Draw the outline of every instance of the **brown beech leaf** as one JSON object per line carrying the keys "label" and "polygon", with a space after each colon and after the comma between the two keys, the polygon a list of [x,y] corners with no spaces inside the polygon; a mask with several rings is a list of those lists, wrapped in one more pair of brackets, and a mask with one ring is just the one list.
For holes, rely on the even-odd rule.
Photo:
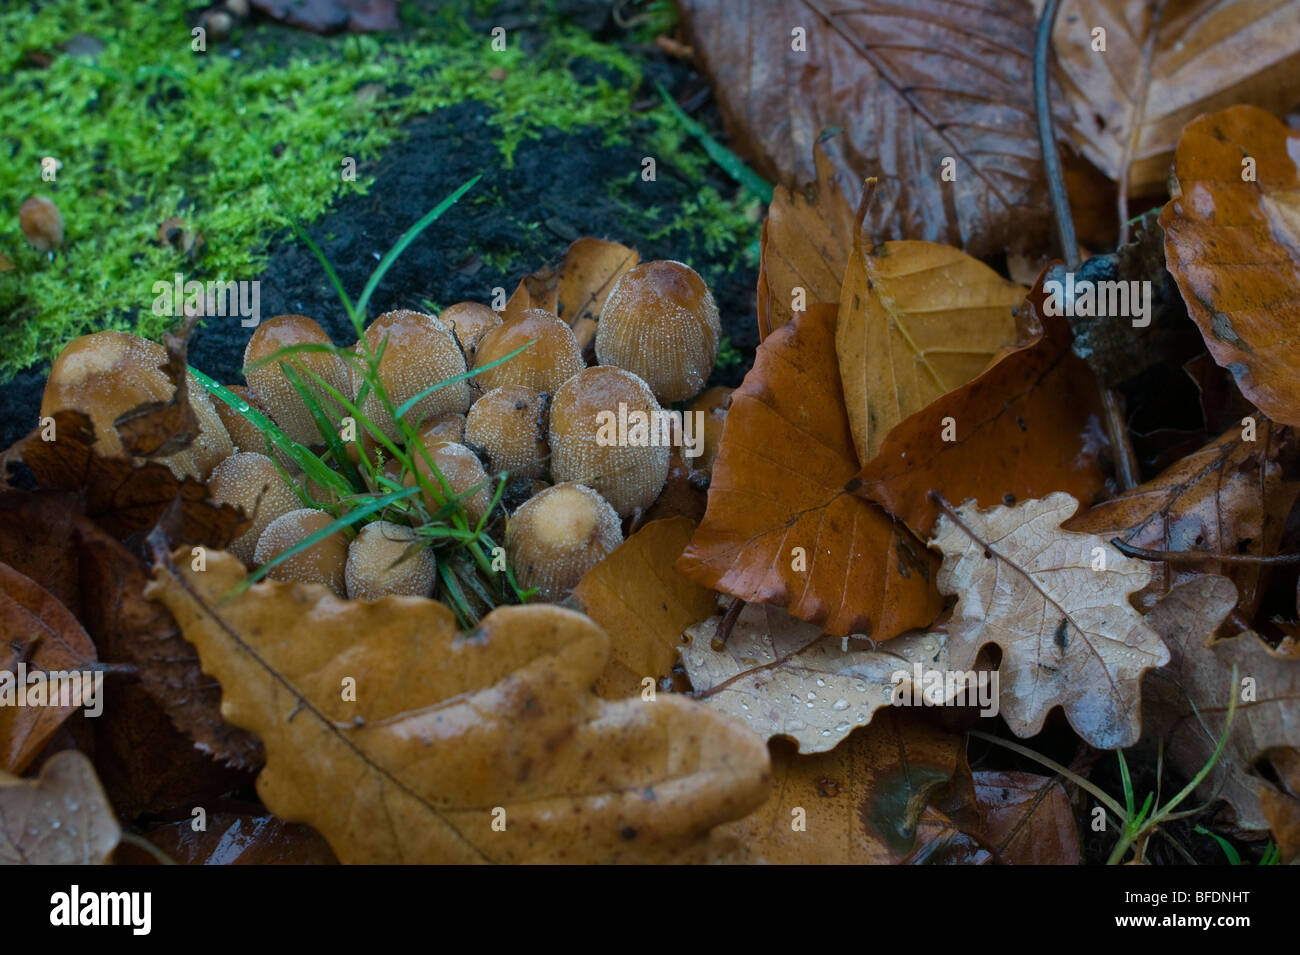
{"label": "brown beech leaf", "polygon": [[869,726],[859,729],[833,751],[799,756],[792,745],[779,739],[771,744],[773,785],[769,797],[755,813],[715,830],[719,837],[734,837],[746,845],[755,860],[776,864],[891,864],[902,862],[919,847],[918,828],[932,796],[937,795],[955,774],[962,749],[962,736],[937,728],[914,712],[890,708]]}
{"label": "brown beech leaf", "polygon": [[573,592],[583,610],[611,636],[609,663],[595,685],[598,695],[614,698],[642,693],[646,677],[656,686],[670,679],[685,628],[714,612],[716,605],[713,592],[682,575],[672,565],[689,541],[696,524],[686,517],[676,517],[647,523],[588,572]]}
{"label": "brown beech leaf", "polygon": [[914,662],[926,669],[948,670],[945,643],[942,633],[914,632],[891,639],[882,649],[868,649],[860,644],[844,649],[845,641],[768,605],[748,604],[740,612],[721,651],[712,649],[712,640],[722,616],[717,616],[685,629],[690,642],[681,648],[681,656],[696,699],[743,721],[763,738],[782,737],[793,741],[801,753],[825,752],[835,747],[856,728],[869,724],[878,709],[892,705],[896,689],[912,682]]}
{"label": "brown beech leaf", "polygon": [[[1146,677],[1142,712],[1149,732],[1169,738],[1169,757],[1189,780],[1209,761],[1224,730],[1230,693],[1239,695],[1234,720],[1225,749],[1199,790],[1202,799],[1218,794],[1234,807],[1238,827],[1257,830],[1269,828],[1260,800],[1265,781],[1251,771],[1270,750],[1300,746],[1300,657],[1278,654],[1254,632],[1244,632],[1225,639],[1212,639],[1236,603],[1236,590],[1226,578],[1205,575],[1176,586],[1146,615],[1146,621],[1169,645],[1171,660],[1167,670]],[[1232,682],[1233,665],[1237,668],[1237,683]]]}
{"label": "brown beech leaf", "polygon": [[988,266],[955,248],[928,242],[896,241],[870,248],[857,240],[850,256],[839,298],[836,351],[854,441],[861,463],[874,459],[885,438],[898,423],[981,374],[992,358],[1017,340],[1016,310],[1028,290],[1001,277]]}
{"label": "brown beech leaf", "polygon": [[859,632],[880,641],[932,622],[943,604],[932,582],[937,562],[921,542],[879,508],[852,494],[858,467],[835,359],[835,306],[815,305],[759,345],[753,367],[732,397],[719,456],[713,468],[705,517],[677,565],[683,573],[704,585],[751,602],[771,603],[838,636]]}
{"label": "brown beech leaf", "polygon": [[[1198,115],[1245,101],[1283,113],[1300,101],[1300,26],[1290,0],[1255,0],[1249,4],[1228,0],[1166,0],[1157,4],[1136,0],[1066,0],[1056,22],[1052,41],[1058,76],[1071,109],[1072,120],[1066,127],[1076,148],[1114,179],[1127,184],[1129,195],[1146,195],[1161,192],[1181,129]],[[1105,52],[1093,49],[1093,30],[1105,29]]]}
{"label": "brown beech leaf", "polygon": [[[865,0],[848,7],[825,0],[786,0],[739,4],[716,0],[682,0],[688,35],[715,90],[729,133],[769,179],[795,186],[813,180],[812,146],[827,126],[845,130],[823,144],[838,170],[840,187],[855,206],[864,176],[879,176],[878,194],[867,219],[868,231],[878,239],[916,238],[958,245],[974,255],[986,255],[1012,244],[1032,244],[1044,234],[1044,191],[1034,119],[1031,76],[1034,18],[1030,5],[1016,0],[924,0],[910,4]],[[952,159],[955,181],[942,178],[947,159]]]}
{"label": "brown beech leaf", "polygon": [[246,573],[236,558],[221,551],[209,555],[205,573],[172,564],[162,551],[149,594],[166,603],[223,689],[223,714],[261,737],[268,755],[257,786],[265,805],[281,819],[312,824],[344,862],[667,861],[721,823],[742,816],[763,802],[769,762],[760,740],[732,720],[673,693],[652,700],[601,701],[590,689],[609,661],[609,637],[584,615],[551,605],[496,608],[473,632],[459,633],[449,608],[421,597],[391,597],[369,602],[340,600],[321,586],[264,582],[221,602]]}
{"label": "brown beech leaf", "polygon": [[[1069,330],[1063,318],[1044,318],[1044,335],[1035,342],[1012,350],[972,381],[937,399],[896,426],[886,437],[878,453],[861,471],[858,494],[880,504],[920,536],[930,534],[940,513],[929,492],[937,491],[952,502],[974,499],[983,507],[1064,491],[1088,502],[1102,494],[1106,486],[1100,462],[1104,445],[1097,388],[1088,365],[1070,351]],[[943,440],[946,431],[954,440]]]}
{"label": "brown beech leaf", "polygon": [[[1300,491],[1300,482],[1293,473],[1298,451],[1294,432],[1258,415],[1252,440],[1244,440],[1242,426],[1233,427],[1209,445],[1175,463],[1150,481],[1068,520],[1064,529],[1118,539],[1135,547],[1158,551],[1198,551],[1212,554],[1269,556],[1277,553],[1290,513]],[[1261,599],[1264,568],[1257,564],[1202,561],[1152,564],[1156,587],[1151,600],[1178,584],[1206,573],[1228,576],[1238,588],[1242,617],[1252,619]]]}
{"label": "brown beech leaf", "polygon": [[999,710],[1011,731],[1022,737],[1037,735],[1050,709],[1061,706],[1071,726],[1089,744],[1101,750],[1132,745],[1140,736],[1138,705],[1142,672],[1166,664],[1170,655],[1158,636],[1129,604],[1127,596],[1147,585],[1152,573],[1147,563],[1124,557],[1098,536],[1061,531],[1061,523],[1077,510],[1078,502],[1067,494],[1059,494],[982,512],[966,504],[956,509],[957,518],[942,516],[931,544],[945,554],[938,581],[941,592],[959,597],[947,625],[949,661],[955,670],[970,670],[980,649],[991,642],[1001,647]]}
{"label": "brown beech leaf", "polygon": [[37,780],[25,780],[0,770],[0,864],[72,865],[105,864],[119,841],[120,827],[88,757],[77,751],[67,750],[56,754],[45,763]]}
{"label": "brown beech leaf", "polygon": [[[103,705],[87,669],[97,661],[95,646],[74,615],[46,590],[7,564],[0,563],[0,768],[20,774],[40,752],[57,728],[78,709]],[[65,671],[75,675],[75,682],[53,682],[40,672]],[[19,672],[40,676],[38,683],[28,687],[18,680]],[[39,685],[42,705],[18,705],[18,696],[30,702]],[[67,692],[67,705],[49,705],[53,696],[61,702]]]}
{"label": "brown beech leaf", "polygon": [[9,490],[0,492],[0,560],[34,580],[74,614],[79,616],[80,606],[77,560],[73,544],[76,525],[81,520],[79,496],[68,492],[32,492]]}
{"label": "brown beech leaf", "polygon": [[1052,778],[1020,771],[986,771],[973,773],[977,812],[985,843],[995,849],[1002,861],[1021,865],[1075,865],[1080,862],[1081,854],[1077,828],[1068,794],[1060,783]]}
{"label": "brown beech leaf", "polygon": [[187,358],[188,340],[199,320],[199,314],[188,316],[176,332],[166,332],[163,342],[168,360],[160,367],[174,388],[168,401],[147,402],[120,415],[114,423],[126,454],[138,456],[167,456],[188,447],[201,428],[189,399],[189,387],[195,383],[189,374]]}
{"label": "brown beech leaf", "polygon": [[795,312],[796,294],[800,295],[805,305],[837,303],[855,236],[855,214],[836,182],[834,166],[820,145],[815,145],[816,180],[800,190],[776,185],[762,233],[757,309],[761,339],[789,322]]}
{"label": "brown beech leaf", "polygon": [[1214,360],[1232,372],[1243,394],[1276,422],[1300,426],[1300,225],[1300,135],[1263,110],[1248,106],[1238,106],[1191,121],[1183,132],[1176,155],[1174,195],[1161,214],[1168,266]]}

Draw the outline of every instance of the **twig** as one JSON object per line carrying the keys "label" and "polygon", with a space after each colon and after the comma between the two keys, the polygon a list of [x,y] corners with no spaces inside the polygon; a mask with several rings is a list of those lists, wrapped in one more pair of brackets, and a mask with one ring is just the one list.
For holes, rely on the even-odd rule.
{"label": "twig", "polygon": [[711,642],[711,649],[716,652],[722,651],[738,618],[746,603],[743,599],[736,598],[732,603],[718,624]]}
{"label": "twig", "polygon": [[1260,556],[1245,554],[1220,554],[1203,551],[1164,551],[1137,547],[1124,542],[1118,538],[1111,538],[1110,544],[1127,556],[1142,560],[1172,563],[1183,563],[1203,561],[1213,561],[1232,564],[1268,565],[1288,565],[1300,563],[1300,554],[1283,554],[1268,556]]}

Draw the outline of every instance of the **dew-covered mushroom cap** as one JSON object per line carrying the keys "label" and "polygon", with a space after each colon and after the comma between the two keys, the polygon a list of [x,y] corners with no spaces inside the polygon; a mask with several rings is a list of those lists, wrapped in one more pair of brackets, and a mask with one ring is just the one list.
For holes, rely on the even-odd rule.
{"label": "dew-covered mushroom cap", "polygon": [[[585,366],[577,340],[569,326],[553,314],[541,309],[527,309],[516,319],[488,331],[481,340],[475,360],[475,367],[485,369],[476,376],[479,386],[484,392],[509,384],[523,385],[539,391],[552,392],[561,384]],[[534,343],[520,353],[491,368],[486,368],[490,363],[503,358],[530,342]]]}
{"label": "dew-covered mushroom cap", "polygon": [[581,484],[565,483],[544,490],[524,503],[511,517],[507,525],[506,548],[514,572],[522,587],[538,587],[537,598],[548,601],[560,601],[575,587],[585,573],[622,542],[621,523],[613,508],[594,490]]}

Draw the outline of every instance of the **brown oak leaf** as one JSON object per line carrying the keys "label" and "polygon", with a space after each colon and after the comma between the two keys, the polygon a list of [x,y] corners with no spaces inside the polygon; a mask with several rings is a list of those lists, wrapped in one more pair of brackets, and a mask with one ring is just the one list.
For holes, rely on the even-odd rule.
{"label": "brown oak leaf", "polygon": [[121,838],[118,822],[88,758],[77,750],[58,752],[45,763],[37,780],[25,780],[0,770],[0,864],[78,865],[105,864]]}

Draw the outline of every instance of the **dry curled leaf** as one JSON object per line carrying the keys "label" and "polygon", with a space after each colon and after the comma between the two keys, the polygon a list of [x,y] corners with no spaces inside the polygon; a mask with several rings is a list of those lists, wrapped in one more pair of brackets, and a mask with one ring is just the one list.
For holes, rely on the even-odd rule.
{"label": "dry curled leaf", "polygon": [[[823,144],[839,172],[839,186],[855,205],[864,176],[879,176],[878,194],[867,219],[868,231],[878,239],[917,238],[957,245],[976,255],[990,254],[1010,244],[1031,243],[1043,235],[1045,194],[1034,122],[1031,74],[1034,17],[1029,4],[1013,0],[921,0],[908,4],[869,0],[847,7],[824,0],[787,0],[738,4],[715,0],[682,0],[689,38],[713,84],[729,133],[769,179],[794,186],[813,180],[813,144],[829,126],[845,130]],[[954,179],[943,177],[950,162]]]}
{"label": "dry curled leaf", "polygon": [[105,864],[119,841],[120,828],[89,759],[78,751],[65,751],[56,754],[45,763],[37,779],[27,781],[0,770],[0,864],[69,865]]}
{"label": "dry curled leaf", "polygon": [[[1266,556],[1276,554],[1300,486],[1293,473],[1298,450],[1292,429],[1276,426],[1260,415],[1250,440],[1244,440],[1242,427],[1232,428],[1207,446],[1175,463],[1150,481],[1070,519],[1064,526],[1067,530],[1121,539],[1124,543],[1149,550],[1175,552],[1197,551],[1210,554]],[[1226,575],[1237,585],[1243,617],[1251,619],[1261,600],[1264,569],[1259,564],[1222,562],[1210,560],[1153,563],[1157,596],[1180,583],[1206,573]]]}
{"label": "dry curled leaf", "polygon": [[656,687],[671,677],[684,629],[715,611],[715,595],[675,570],[673,564],[687,544],[696,525],[686,517],[676,517],[647,523],[584,575],[573,593],[585,612],[613,637],[609,662],[595,687],[599,695],[614,698],[640,693],[648,677]]}
{"label": "dry curled leaf", "polygon": [[1297,363],[1300,338],[1300,136],[1262,109],[1237,106],[1193,120],[1184,130],[1176,153],[1174,194],[1161,215],[1168,266],[1214,360],[1231,371],[1244,395],[1276,422],[1300,426],[1300,375]]}
{"label": "dry curled leaf", "polygon": [[722,617],[716,616],[686,629],[689,643],[681,648],[681,658],[697,699],[742,721],[764,738],[780,737],[793,740],[801,753],[825,752],[835,747],[856,728],[869,724],[878,709],[892,705],[896,690],[912,682],[914,662],[926,670],[948,670],[943,634],[924,632],[903,634],[876,650],[854,640],[846,650],[843,640],[767,605],[749,604],[739,613],[721,650],[712,649],[712,641]]}
{"label": "dry curled leaf", "polygon": [[223,712],[231,722],[254,731],[266,746],[267,764],[258,779],[258,794],[277,817],[312,824],[344,862],[666,861],[707,834],[711,827],[746,814],[763,800],[768,778],[768,757],[758,738],[734,722],[675,694],[603,702],[590,689],[608,662],[608,636],[585,616],[554,606],[500,607],[471,632],[460,633],[450,609],[429,599],[395,596],[372,602],[343,601],[319,586],[263,582],[221,603],[246,572],[236,558],[222,552],[209,555],[206,573],[175,566],[162,552],[149,593],[166,604],[223,688]]}
{"label": "dry curled leaf", "polygon": [[1002,278],[988,266],[955,248],[928,242],[896,241],[870,248],[856,240],[843,278],[836,331],[836,353],[854,440],[861,463],[873,460],[889,432],[903,420],[977,377],[997,354],[1017,340],[1018,330],[1015,312],[1028,290]]}
{"label": "dry curled leaf", "polygon": [[[1160,0],[1066,0],[1058,16],[1052,37],[1058,76],[1073,114],[1066,128],[1075,147],[1113,179],[1127,183],[1129,195],[1148,195],[1162,190],[1180,130],[1198,115],[1245,101],[1283,113],[1300,99],[1300,25],[1290,0]],[[1097,28],[1104,30],[1105,51],[1094,49]]]}
{"label": "dry curled leaf", "polygon": [[985,771],[972,774],[977,810],[984,842],[995,850],[1002,861],[1022,865],[1076,865],[1081,859],[1078,832],[1068,794],[1057,780],[1031,773],[1015,771]]}
{"label": "dry curled leaf", "polygon": [[1278,654],[1254,632],[1243,632],[1223,640],[1213,637],[1236,603],[1236,590],[1227,579],[1206,574],[1175,587],[1146,615],[1146,623],[1166,641],[1171,657],[1168,669],[1148,676],[1144,686],[1143,714],[1149,732],[1169,738],[1169,758],[1185,777],[1191,778],[1209,761],[1223,732],[1231,693],[1239,696],[1227,746],[1199,790],[1202,799],[1217,793],[1233,806],[1239,828],[1263,830],[1269,826],[1260,801],[1265,782],[1253,772],[1258,762],[1272,750],[1300,746],[1300,657]]}
{"label": "dry curled leaf", "polygon": [[1022,738],[1038,734],[1049,711],[1060,705],[1071,726],[1089,744],[1100,749],[1132,746],[1141,734],[1138,707],[1142,672],[1165,664],[1170,656],[1160,639],[1128,602],[1128,596],[1148,584],[1152,573],[1146,563],[1126,558],[1097,536],[1061,531],[1061,523],[1077,510],[1077,500],[1059,492],[1042,499],[983,511],[965,505],[940,519],[932,544],[945,554],[939,577],[939,590],[959,597],[947,626],[950,665],[959,670],[970,670],[981,647],[994,642],[1004,651],[1000,666],[1000,711],[1010,729]]}
{"label": "dry curled leaf", "polygon": [[705,517],[677,565],[683,573],[702,584],[751,602],[771,603],[838,636],[859,632],[879,641],[932,622],[942,603],[932,581],[938,562],[910,532],[877,507],[853,494],[858,466],[834,355],[835,307],[818,304],[769,336],[758,348],[753,367],[732,397],[719,456],[713,468]]}

